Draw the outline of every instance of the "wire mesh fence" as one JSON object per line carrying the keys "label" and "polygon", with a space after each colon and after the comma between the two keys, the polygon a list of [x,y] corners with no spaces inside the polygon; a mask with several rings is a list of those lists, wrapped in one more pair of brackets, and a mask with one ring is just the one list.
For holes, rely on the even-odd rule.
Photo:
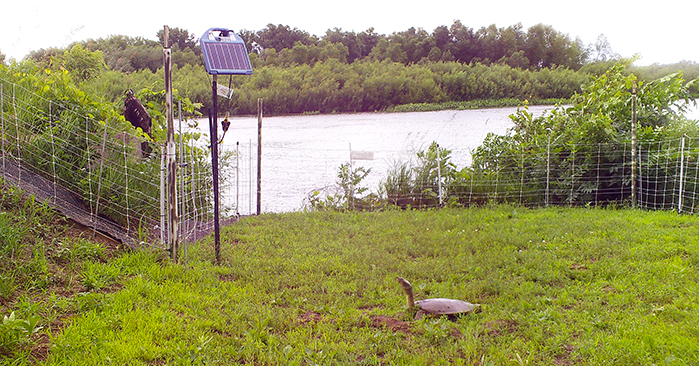
{"label": "wire mesh fence", "polygon": [[[83,217],[89,222],[106,221],[118,230],[125,239],[140,244],[160,246],[165,241],[166,225],[163,194],[166,183],[163,149],[116,115],[102,120],[82,107],[42,98],[29,86],[16,84],[0,79],[0,116],[2,167],[5,180],[23,187],[35,180],[33,187],[54,204],[70,206],[64,212],[71,217]],[[630,200],[632,187],[631,146],[623,142],[576,147],[552,145],[535,151],[520,149],[494,159],[477,161],[451,175],[443,172],[417,177],[399,167],[386,174],[384,188],[391,179],[396,187],[412,186],[395,195],[385,189],[374,195],[394,204],[411,203],[438,206],[439,202],[475,205],[491,202],[507,202],[530,206],[565,205],[603,205]],[[699,145],[697,138],[687,136],[676,139],[638,143],[637,206],[644,208],[696,213],[699,181]],[[182,240],[198,238],[210,230],[213,209],[211,163],[208,143],[186,138],[187,132],[177,131],[177,188]],[[226,219],[257,212],[257,143],[250,142],[220,145],[221,214]],[[306,170],[304,161],[295,161],[272,174],[293,178],[299,171]],[[324,152],[314,151],[309,160],[322,156]],[[148,142],[151,148],[144,151],[142,142]],[[328,180],[325,176],[318,186],[325,186]],[[284,155],[303,155],[284,150]],[[303,179],[314,179],[305,173]]]}
{"label": "wire mesh fence", "polygon": [[[96,114],[77,106],[44,99],[26,86],[0,80],[0,146],[4,179],[46,199],[68,216],[82,223],[102,229],[98,222],[107,223],[110,229],[104,229],[107,234],[134,245],[162,245],[165,228],[163,187],[167,184],[164,172],[164,156],[162,150],[145,135],[116,115],[104,119],[94,118]],[[180,138],[181,145],[178,149],[179,174],[177,182],[183,239],[189,237],[196,237],[208,230],[212,210],[210,160],[208,150]],[[71,204],[66,207],[66,200],[56,199],[67,195],[71,197]],[[230,155],[221,160],[230,160]]]}

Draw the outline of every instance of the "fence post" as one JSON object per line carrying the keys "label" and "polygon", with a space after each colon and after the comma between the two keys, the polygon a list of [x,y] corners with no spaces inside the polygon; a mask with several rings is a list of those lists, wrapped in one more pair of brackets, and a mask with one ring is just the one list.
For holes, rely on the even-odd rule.
{"label": "fence post", "polygon": [[0,120],[2,131],[2,156],[3,178],[6,173],[5,140],[5,135],[4,112],[4,91],[3,84],[0,84]]}
{"label": "fence post", "polygon": [[598,143],[598,149],[597,170],[596,184],[595,199],[595,205],[597,208],[598,204],[598,199],[600,188],[600,175],[601,155],[601,143]]}
{"label": "fence post", "polygon": [[[643,192],[643,188],[642,165],[642,149],[640,146],[638,149],[638,192],[641,193]],[[634,208],[637,205],[636,200],[640,199],[640,204],[642,207],[642,196],[637,199],[633,201],[632,202]]]}
{"label": "fence post", "polygon": [[550,154],[551,134],[551,130],[549,127],[548,131],[547,156],[546,182],[545,200],[545,204],[547,208],[549,205],[550,179]]}
{"label": "fence post", "polygon": [[571,179],[571,189],[569,199],[569,207],[572,207],[573,200],[574,194],[574,189],[575,169],[575,149],[576,148],[572,149],[572,158]]}
{"label": "fence post", "polygon": [[240,193],[240,142],[236,140],[236,170],[235,168],[236,174],[236,216],[239,217],[240,215],[240,199],[239,201]]}
{"label": "fence post", "polygon": [[[101,150],[100,163],[97,190],[97,196],[95,204],[95,216],[99,216],[99,207],[101,195],[101,189],[103,173],[104,166],[104,162],[106,159],[105,155],[106,147],[106,142],[108,131],[108,120],[105,118],[104,125],[105,123]],[[95,225],[93,229],[93,236],[96,235],[97,226]]]}
{"label": "fence post", "polygon": [[160,241],[163,248],[165,247],[165,241],[166,213],[166,197],[165,193],[167,188],[165,179],[166,175],[166,153],[165,146],[161,146],[160,184]]}
{"label": "fence post", "polygon": [[252,184],[253,180],[252,173],[252,160],[253,156],[252,143],[251,139],[249,139],[249,160],[248,164],[249,168],[248,175],[248,215],[252,214]]}
{"label": "fence post", "polygon": [[125,135],[122,141],[123,154],[125,185],[125,196],[124,194],[126,213],[126,230],[127,236],[129,235],[131,222],[130,220],[129,201],[129,184],[128,161],[126,137]]}
{"label": "fence post", "polygon": [[496,178],[495,185],[494,202],[497,203],[498,194],[499,176],[499,175],[500,155],[498,154],[496,158],[497,159],[496,168]]}
{"label": "fence post", "polygon": [[53,203],[56,204],[57,194],[56,169],[56,162],[55,145],[55,141],[53,132],[52,111],[52,101],[49,101],[49,128],[51,141],[52,155],[52,168],[53,190]]}
{"label": "fence post", "polygon": [[189,231],[188,222],[184,221],[185,213],[186,194],[185,187],[185,170],[186,165],[184,153],[184,148],[182,126],[182,112],[181,101],[178,101],[178,121],[179,143],[179,164],[180,188],[180,208],[179,212],[180,218],[179,222],[180,226],[179,232],[182,237],[183,257],[183,261],[187,263],[187,234]]}
{"label": "fence post", "polygon": [[95,219],[95,214],[93,206],[93,201],[92,178],[92,163],[89,158],[91,151],[89,139],[89,120],[87,116],[85,118],[85,138],[87,157],[88,180],[89,192],[89,200],[91,213],[90,220],[93,223]]}
{"label": "fence post", "polygon": [[19,120],[17,112],[16,103],[16,87],[14,83],[13,86],[12,103],[13,109],[16,128],[15,134],[16,134],[17,153],[18,173],[18,186],[22,185],[21,184],[21,175],[22,167],[21,162],[22,162],[21,158],[20,135],[20,131]]}
{"label": "fence post", "polygon": [[631,182],[632,188],[631,195],[632,207],[636,207],[637,200],[636,193],[636,184],[637,186],[636,177],[637,162],[636,155],[636,115],[637,85],[637,81],[634,79],[632,89],[632,113],[631,130],[632,134],[631,139],[631,160],[632,158],[631,167]]}
{"label": "fence post", "polygon": [[680,163],[679,181],[678,194],[678,213],[682,212],[683,195],[684,171],[684,159],[685,139],[686,135],[683,135],[681,140]]}
{"label": "fence post", "polygon": [[437,161],[438,183],[438,192],[439,206],[441,207],[443,204],[443,196],[441,178],[441,164],[440,149],[438,144],[436,144],[437,156]]}
{"label": "fence post", "polygon": [[172,84],[172,53],[169,43],[169,29],[167,25],[164,28],[164,63],[165,85],[165,98],[166,110],[167,132],[166,152],[167,156],[167,178],[168,227],[168,240],[170,245],[171,255],[171,259],[176,263],[178,259],[178,215],[176,181],[176,169],[177,171],[174,131],[173,87]]}
{"label": "fence post", "polygon": [[524,153],[524,149],[521,149],[521,175],[520,184],[519,199],[519,203],[522,204],[523,202],[523,192],[524,182],[525,168]]}
{"label": "fence post", "polygon": [[262,129],[263,107],[263,99],[258,97],[258,105],[257,103],[258,111],[258,135],[257,168],[257,212],[256,210],[257,215],[261,215],[261,172],[262,150]]}

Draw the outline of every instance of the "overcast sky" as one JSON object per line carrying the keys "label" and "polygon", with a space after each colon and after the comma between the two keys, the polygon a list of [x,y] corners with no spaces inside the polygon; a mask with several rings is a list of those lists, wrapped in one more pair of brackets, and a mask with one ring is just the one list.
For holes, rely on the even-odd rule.
{"label": "overcast sky", "polygon": [[108,2],[80,0],[14,0],[7,0],[0,8],[0,52],[19,61],[31,51],[51,47],[64,47],[75,41],[119,35],[157,39],[156,34],[166,25],[187,30],[198,39],[208,28],[217,27],[258,31],[270,23],[288,25],[321,37],[330,28],[359,32],[373,27],[377,33],[386,34],[403,31],[411,27],[422,28],[431,33],[439,25],[451,26],[455,19],[475,29],[492,24],[502,28],[521,22],[525,30],[538,23],[549,25],[574,39],[578,37],[586,44],[594,44],[600,34],[604,34],[615,52],[627,58],[638,53],[642,58],[635,64],[640,65],[673,63],[685,60],[699,62],[697,17],[699,4],[696,0],[668,0],[653,2],[606,0],[566,2],[558,0],[499,0],[495,1],[439,0],[414,2],[410,0],[292,1],[288,0],[161,2],[125,0]]}

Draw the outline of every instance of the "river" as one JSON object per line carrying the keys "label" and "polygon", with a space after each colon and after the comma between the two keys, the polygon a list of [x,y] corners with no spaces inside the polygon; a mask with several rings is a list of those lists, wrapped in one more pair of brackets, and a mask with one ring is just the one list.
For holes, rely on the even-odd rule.
{"label": "river", "polygon": [[[335,185],[340,164],[350,162],[350,150],[359,151],[364,155],[373,155],[373,160],[352,160],[353,165],[372,170],[361,185],[375,193],[391,167],[398,163],[415,159],[416,152],[424,150],[434,141],[444,148],[451,150],[451,162],[462,168],[469,165],[471,160],[471,151],[480,145],[488,133],[504,134],[513,124],[508,116],[516,112],[516,107],[486,109],[396,113],[369,113],[264,117],[262,123],[261,212],[288,212],[302,209],[306,198],[311,192]],[[257,117],[231,117],[232,123],[222,145],[222,150],[239,149],[239,175],[237,179],[228,171],[230,177],[222,186],[221,193],[226,206],[233,207],[229,213],[249,214],[256,212]],[[536,117],[553,108],[551,106],[531,106],[530,110]],[[686,115],[693,119],[699,119],[699,108],[694,108]],[[200,130],[208,125],[208,120],[199,121]]]}
{"label": "river", "polygon": [[[480,145],[488,133],[504,134],[512,124],[508,116],[516,111],[516,107],[471,110],[451,110],[424,112],[386,113],[366,113],[264,117],[262,123],[261,212],[285,212],[303,209],[304,200],[311,192],[333,186],[337,180],[337,175],[341,164],[350,162],[350,150],[358,152],[366,158],[373,156],[372,160],[352,160],[353,165],[372,170],[360,185],[375,193],[391,167],[398,163],[415,159],[416,152],[424,150],[434,141],[444,148],[451,150],[451,161],[460,169],[470,164],[470,151]],[[256,211],[256,164],[258,122],[256,117],[230,117],[231,125],[222,144],[222,150],[238,149],[240,171],[237,179],[232,175],[222,186],[221,193],[226,205],[238,207],[232,211],[245,215]],[[529,110],[538,116],[552,106],[533,106]],[[204,129],[208,124],[208,120],[199,120],[199,128]]]}

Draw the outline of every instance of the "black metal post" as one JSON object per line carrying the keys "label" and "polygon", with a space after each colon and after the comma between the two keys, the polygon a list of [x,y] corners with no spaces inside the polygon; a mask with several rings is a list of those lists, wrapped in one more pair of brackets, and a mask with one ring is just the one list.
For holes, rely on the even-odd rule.
{"label": "black metal post", "polygon": [[220,265],[220,238],[219,215],[219,185],[218,162],[218,143],[217,130],[218,126],[217,109],[217,75],[212,75],[213,80],[212,85],[213,113],[210,113],[210,136],[211,144],[212,164],[213,186],[214,212],[214,226],[215,248],[216,265]]}

